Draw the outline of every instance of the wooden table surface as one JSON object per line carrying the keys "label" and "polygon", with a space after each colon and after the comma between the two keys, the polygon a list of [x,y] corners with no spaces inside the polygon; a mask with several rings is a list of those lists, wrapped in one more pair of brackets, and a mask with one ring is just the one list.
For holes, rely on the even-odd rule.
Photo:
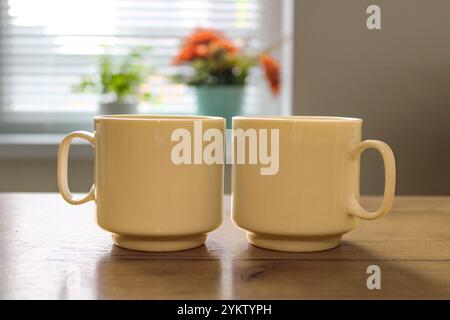
{"label": "wooden table surface", "polygon": [[[130,251],[113,246],[109,235],[95,224],[93,203],[74,207],[64,202],[58,194],[28,193],[2,193],[0,197],[0,299],[7,299],[203,299],[376,299],[395,298],[438,299],[450,299],[450,197],[397,197],[393,211],[384,218],[374,221],[362,221],[354,231],[346,235],[339,248],[319,253],[285,253],[259,249],[248,244],[242,231],[232,225],[229,218],[229,197],[225,198],[227,211],[222,227],[211,233],[205,245],[196,249],[171,253],[146,253]],[[376,264],[381,268],[381,290],[367,290],[367,266]],[[374,208],[380,198],[362,198],[366,208]]]}

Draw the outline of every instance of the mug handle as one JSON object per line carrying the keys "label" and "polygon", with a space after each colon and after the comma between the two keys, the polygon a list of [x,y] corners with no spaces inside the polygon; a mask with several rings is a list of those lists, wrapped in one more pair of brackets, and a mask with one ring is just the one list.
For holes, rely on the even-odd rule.
{"label": "mug handle", "polygon": [[392,206],[394,200],[395,192],[396,171],[395,158],[391,148],[386,143],[375,140],[367,140],[355,144],[350,147],[350,153],[353,158],[359,157],[363,151],[369,148],[375,149],[381,153],[384,162],[385,178],[384,196],[380,208],[374,212],[370,212],[362,208],[356,196],[353,196],[348,208],[351,215],[364,219],[370,220],[379,218],[388,213]]}
{"label": "mug handle", "polygon": [[94,134],[89,132],[83,131],[75,131],[65,136],[61,142],[59,148],[58,152],[57,171],[57,177],[58,187],[61,194],[64,199],[69,203],[74,205],[78,205],[87,202],[91,200],[95,200],[95,185],[93,184],[90,190],[86,196],[78,198],[74,197],[69,188],[68,183],[68,158],[70,146],[71,142],[76,138],[80,138],[88,141],[94,148]]}

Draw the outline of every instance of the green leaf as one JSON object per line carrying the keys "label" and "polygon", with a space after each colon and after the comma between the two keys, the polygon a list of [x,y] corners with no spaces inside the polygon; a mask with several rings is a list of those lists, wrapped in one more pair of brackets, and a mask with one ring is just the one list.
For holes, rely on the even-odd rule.
{"label": "green leaf", "polygon": [[151,67],[147,60],[146,54],[150,52],[151,48],[147,47],[138,47],[132,48],[127,56],[114,56],[110,54],[110,48],[105,47],[105,54],[99,57],[98,61],[99,65],[99,71],[98,78],[91,76],[85,76],[81,79],[80,83],[73,86],[73,91],[83,93],[91,92],[107,94],[114,94],[119,102],[130,98],[137,100],[143,96],[139,92],[140,85],[146,82],[152,71]]}

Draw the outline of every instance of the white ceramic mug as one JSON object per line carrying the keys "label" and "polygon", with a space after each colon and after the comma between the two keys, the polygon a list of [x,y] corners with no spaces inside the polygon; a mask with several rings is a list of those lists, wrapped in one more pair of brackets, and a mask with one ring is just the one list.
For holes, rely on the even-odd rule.
{"label": "white ceramic mug", "polygon": [[[279,130],[279,162],[278,173],[271,175],[262,175],[258,165],[240,164],[233,164],[232,177],[232,218],[235,224],[246,231],[249,242],[257,246],[269,249],[284,251],[319,251],[336,247],[340,242],[342,235],[355,228],[358,218],[367,219],[380,218],[390,210],[394,199],[395,187],[395,161],[393,153],[387,144],[374,140],[361,141],[362,127],[362,119],[331,117],[233,117],[233,130],[241,129],[245,131],[255,129]],[[359,203],[360,155],[366,148],[373,148],[379,151],[383,157],[385,170],[385,185],[383,202],[377,212],[367,212]]]}
{"label": "white ceramic mug", "polygon": [[[112,233],[114,243],[121,247],[144,251],[170,251],[187,249],[199,246],[205,241],[207,233],[217,228],[222,223],[223,205],[223,164],[213,164],[177,165],[172,161],[171,154],[175,143],[171,139],[172,133],[178,129],[184,129],[194,136],[194,122],[200,123],[205,130],[211,128],[225,132],[225,119],[216,117],[119,115],[115,116],[95,116],[95,132],[72,132],[61,141],[58,156],[58,184],[60,192],[66,201],[76,205],[92,200],[96,202],[96,215],[99,226]],[[81,198],[75,198],[69,190],[67,178],[67,166],[70,143],[75,137],[87,140],[95,148],[95,181],[89,193]]]}

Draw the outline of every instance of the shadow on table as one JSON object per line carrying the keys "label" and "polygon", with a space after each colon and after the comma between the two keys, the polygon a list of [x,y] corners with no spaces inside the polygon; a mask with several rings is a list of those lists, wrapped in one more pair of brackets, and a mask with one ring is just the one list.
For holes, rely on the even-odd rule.
{"label": "shadow on table", "polygon": [[[340,247],[328,251],[312,253],[288,253],[267,250],[244,244],[233,250],[219,253],[204,246],[190,250],[168,253],[153,253],[135,252],[113,246],[110,252],[102,257],[97,264],[97,298],[122,299],[411,299],[450,298],[450,281],[438,280],[443,271],[439,269],[447,266],[438,261],[424,261],[404,260],[375,254],[370,248],[370,244],[343,241]],[[370,264],[381,267],[381,290],[368,290],[367,285],[367,268]]]}
{"label": "shadow on table", "polygon": [[189,250],[169,253],[155,253],[137,252],[120,248],[112,245],[111,251],[103,256],[97,264],[96,271],[97,286],[96,290],[98,299],[180,299],[184,298],[199,299],[219,299],[221,289],[221,264],[218,258],[208,250],[207,246],[203,245],[197,248]]}
{"label": "shadow on table", "polygon": [[[443,283],[438,279],[440,262],[405,260],[389,260],[389,257],[377,256],[368,249],[358,243],[343,241],[340,247],[328,251],[312,253],[286,253],[266,250],[250,245],[241,251],[231,262],[231,268],[232,296],[237,299],[387,299],[411,299],[450,298],[450,282]],[[381,290],[368,290],[367,285],[368,275],[367,268],[371,265],[378,265],[381,270]]]}

